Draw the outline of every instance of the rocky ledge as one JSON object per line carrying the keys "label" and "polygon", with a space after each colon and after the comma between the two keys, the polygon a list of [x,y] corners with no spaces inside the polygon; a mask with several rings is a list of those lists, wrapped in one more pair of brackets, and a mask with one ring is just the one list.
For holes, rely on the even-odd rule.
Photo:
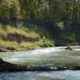
{"label": "rocky ledge", "polygon": [[16,51],[16,49],[14,48],[8,48],[4,46],[0,46],[0,52],[5,52],[12,51]]}
{"label": "rocky ledge", "polygon": [[8,50],[6,47],[0,46],[0,52],[7,52]]}
{"label": "rocky ledge", "polygon": [[50,66],[36,66],[22,65],[16,64],[12,64],[1,59],[0,60],[0,71],[55,71],[68,70],[80,70],[80,66],[70,67],[64,67]]}

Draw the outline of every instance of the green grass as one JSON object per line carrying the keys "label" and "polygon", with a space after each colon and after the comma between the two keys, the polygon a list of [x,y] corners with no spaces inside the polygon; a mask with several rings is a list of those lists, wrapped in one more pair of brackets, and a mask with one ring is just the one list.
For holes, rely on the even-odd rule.
{"label": "green grass", "polygon": [[26,27],[21,24],[18,24],[17,27],[10,25],[4,25],[0,24],[0,35],[4,36],[3,35],[5,36],[10,33],[14,33],[12,34],[16,33],[20,35],[23,35],[25,37],[38,38],[39,40],[35,42],[31,42],[27,41],[29,42],[23,41],[22,41],[19,43],[14,40],[15,41],[12,41],[4,40],[0,38],[0,45],[3,46],[10,48],[13,48],[17,50],[25,50],[33,48],[42,47],[46,45],[47,46],[53,45],[54,43],[54,41],[50,39],[49,38],[44,36],[44,34],[43,34],[42,38],[40,33],[37,29],[37,32],[35,29],[33,29],[33,28],[35,27],[33,27],[30,29],[30,27],[27,27],[26,25]]}
{"label": "green grass", "polygon": [[4,34],[13,33],[17,33],[21,35],[24,35],[26,37],[33,37],[34,38],[39,37],[39,34],[34,31],[34,32],[28,30],[28,28],[24,28],[24,26],[14,27],[16,26],[6,25],[4,26],[0,24],[0,34]]}
{"label": "green grass", "polygon": [[42,40],[40,40],[36,42],[26,42],[22,41],[19,45],[16,41],[9,41],[1,40],[0,38],[0,45],[3,46],[7,47],[8,48],[13,48],[17,50],[25,50],[29,49],[38,48],[44,46],[46,43],[47,46],[52,45],[53,42],[48,40],[45,40],[45,42]]}

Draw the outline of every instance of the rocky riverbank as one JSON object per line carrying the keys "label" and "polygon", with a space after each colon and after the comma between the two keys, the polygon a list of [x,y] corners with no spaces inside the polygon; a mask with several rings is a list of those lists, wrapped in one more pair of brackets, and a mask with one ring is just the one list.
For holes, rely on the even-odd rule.
{"label": "rocky riverbank", "polygon": [[80,66],[66,67],[67,66],[62,67],[56,66],[34,66],[26,65],[12,64],[1,59],[0,60],[0,71],[55,71],[68,70],[80,70]]}
{"label": "rocky riverbank", "polygon": [[8,48],[4,46],[0,46],[0,52],[5,52],[12,51],[16,51],[16,49],[12,48]]}
{"label": "rocky riverbank", "polygon": [[[0,52],[7,52],[11,51],[11,52],[15,51],[19,51],[21,50],[16,50],[15,48],[11,47],[0,46]],[[27,50],[32,50],[36,48],[34,47],[35,48],[31,47],[27,47],[26,49],[25,48],[21,51],[25,50],[28,51]]]}

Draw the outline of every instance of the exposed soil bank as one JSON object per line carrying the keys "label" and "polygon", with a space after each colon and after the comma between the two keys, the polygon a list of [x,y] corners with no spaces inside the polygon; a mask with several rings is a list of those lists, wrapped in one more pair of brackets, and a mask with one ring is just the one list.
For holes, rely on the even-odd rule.
{"label": "exposed soil bank", "polygon": [[44,37],[45,38],[41,37],[40,38],[40,34],[34,32],[30,32],[29,34],[29,32],[25,32],[25,34],[17,32],[10,32],[6,33],[0,33],[0,52],[14,51],[30,50],[35,49],[33,48],[44,47],[48,47],[54,45],[54,42],[51,40]]}
{"label": "exposed soil bank", "polygon": [[15,41],[19,43],[22,41],[24,41],[35,42],[39,40],[40,39],[36,38],[27,37],[23,35],[21,35],[17,33],[9,33],[5,35],[1,34],[3,35],[0,35],[0,37],[1,39],[7,41]]}
{"label": "exposed soil bank", "polygon": [[[39,41],[39,38],[26,37],[26,36],[16,33],[7,33],[9,34],[4,35],[6,34],[0,34],[0,39],[5,41],[6,42],[7,41],[12,42],[13,41],[17,43],[18,46],[21,42],[30,42],[35,43],[33,42]],[[16,48],[12,47],[8,47],[1,45],[0,46],[0,52],[15,51],[16,51]],[[13,44],[9,46],[15,45]],[[29,49],[32,49],[30,48],[26,47]],[[26,48],[26,50],[27,50],[27,49]]]}

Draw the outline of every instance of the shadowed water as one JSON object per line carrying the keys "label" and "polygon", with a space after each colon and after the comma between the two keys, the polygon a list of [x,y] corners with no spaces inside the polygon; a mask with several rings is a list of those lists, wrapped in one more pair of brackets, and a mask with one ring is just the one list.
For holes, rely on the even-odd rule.
{"label": "shadowed water", "polygon": [[0,73],[0,80],[80,80],[80,71],[55,71],[51,72],[6,72],[4,73],[5,72]]}

